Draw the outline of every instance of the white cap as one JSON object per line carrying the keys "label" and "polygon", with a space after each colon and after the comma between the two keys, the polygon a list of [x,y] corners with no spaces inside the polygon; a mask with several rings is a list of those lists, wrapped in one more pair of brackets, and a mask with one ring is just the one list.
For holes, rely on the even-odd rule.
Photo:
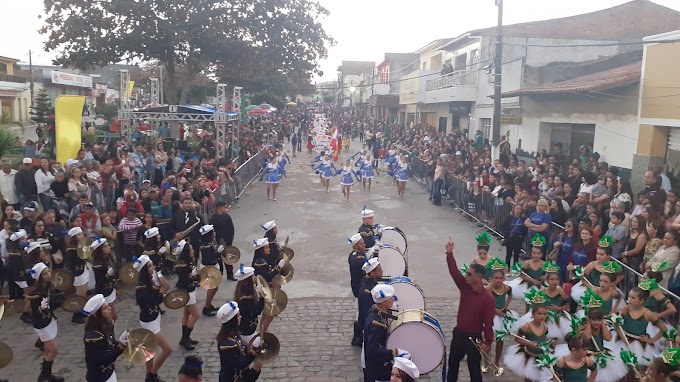
{"label": "white cap", "polygon": [[216,316],[221,323],[227,323],[239,313],[238,303],[234,301],[229,300],[227,303],[220,307],[216,315]]}
{"label": "white cap", "polygon": [[268,231],[276,227],[276,224],[274,220],[272,220],[260,226],[266,231]]}
{"label": "white cap", "polygon": [[145,255],[143,255],[137,258],[133,256],[134,263],[133,266],[134,269],[139,272],[150,260],[149,256]]}
{"label": "white cap", "polygon": [[214,230],[214,226],[212,225],[203,225],[199,230],[200,234],[203,235],[204,235]]}
{"label": "white cap", "polygon": [[81,309],[81,313],[87,316],[90,316],[96,312],[102,307],[105,302],[105,297],[101,294],[96,294],[88,300],[84,307]]}
{"label": "white cap", "polygon": [[373,217],[374,215],[374,211],[366,208],[366,206],[364,206],[364,208],[361,213],[362,217],[362,218],[366,218]]}
{"label": "white cap", "polygon": [[380,303],[387,300],[392,298],[394,295],[395,290],[394,290],[393,286],[385,284],[377,284],[371,291],[372,298],[375,303]]}
{"label": "white cap", "polygon": [[81,227],[72,227],[68,232],[68,236],[73,237],[77,235],[77,234],[81,234],[83,232]]}
{"label": "white cap", "polygon": [[359,242],[362,238],[360,234],[356,233],[358,234],[354,234],[352,237],[348,238],[348,241],[349,245],[353,245],[352,246]]}
{"label": "white cap", "polygon": [[15,232],[10,236],[10,240],[12,241],[16,241],[23,237],[25,237],[27,236],[27,232],[25,230],[21,229],[19,231]]}
{"label": "white cap", "polygon": [[144,234],[146,238],[152,238],[159,234],[159,228],[157,227],[153,227],[147,230],[146,230]]}
{"label": "white cap", "polygon": [[261,238],[253,241],[253,245],[254,249],[258,249],[263,247],[269,243],[267,238]]}
{"label": "white cap", "polygon": [[417,367],[411,360],[401,357],[395,357],[394,360],[394,368],[404,371],[408,375],[416,381],[419,377],[420,373]]}
{"label": "white cap", "polygon": [[369,258],[362,266],[362,270],[367,274],[375,269],[379,264],[378,258]]}
{"label": "white cap", "polygon": [[41,247],[41,243],[39,242],[31,242],[25,249],[26,253],[29,253]]}
{"label": "white cap", "polygon": [[462,156],[462,152],[461,151],[457,151],[455,154],[455,155],[460,156]]}
{"label": "white cap", "polygon": [[44,263],[40,262],[39,262],[33,266],[29,271],[30,274],[33,279],[38,280],[41,274],[47,267]]}
{"label": "white cap", "polygon": [[30,158],[24,158],[22,162],[24,164],[32,164],[33,162],[34,161]]}
{"label": "white cap", "polygon": [[91,245],[91,249],[94,250],[101,246],[102,245],[107,242],[106,238],[100,238],[95,240],[94,240]]}
{"label": "white cap", "polygon": [[183,240],[174,244],[173,245],[173,250],[174,254],[179,255],[183,252],[183,250],[187,243],[187,241],[183,239]]}
{"label": "white cap", "polygon": [[251,267],[247,267],[243,265],[245,264],[240,264],[240,266],[238,270],[234,273],[234,276],[240,281],[244,280],[254,275],[255,268]]}

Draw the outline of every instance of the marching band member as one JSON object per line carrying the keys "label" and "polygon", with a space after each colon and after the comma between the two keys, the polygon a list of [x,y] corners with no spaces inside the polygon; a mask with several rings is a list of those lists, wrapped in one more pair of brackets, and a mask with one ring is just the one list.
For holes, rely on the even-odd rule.
{"label": "marching band member", "polygon": [[241,315],[239,330],[240,336],[245,344],[249,344],[253,337],[257,335],[258,316],[261,314],[264,307],[264,298],[261,298],[256,289],[254,273],[255,269],[251,267],[246,267],[242,263],[235,274],[238,280],[235,290],[234,299],[238,304]]}
{"label": "marching band member", "polygon": [[[253,363],[256,354],[244,345],[239,334],[238,330],[241,317],[239,313],[239,307],[237,303],[233,301],[228,301],[217,311],[217,317],[221,324],[221,328],[217,337],[217,343],[220,359],[220,363],[219,382],[234,382],[238,381],[249,382],[256,381],[260,375],[261,365],[257,363]],[[256,337],[253,341],[253,348],[258,348],[261,343],[260,337]],[[249,367],[252,362],[253,367]]]}
{"label": "marching band member", "polygon": [[[493,262],[489,263],[489,267],[492,271],[491,281],[486,288],[493,295],[495,302],[495,315],[493,321],[493,328],[495,332],[503,330],[508,327],[519,318],[519,314],[509,309],[510,304],[512,301],[512,289],[504,283],[507,264],[495,257]],[[495,347],[495,364],[500,365],[504,344],[502,339],[497,339]],[[482,372],[485,373],[489,370],[486,361],[482,367]]]}
{"label": "marching band member", "polygon": [[361,181],[363,186],[363,190],[366,191],[366,182],[368,179],[368,191],[372,190],[371,189],[371,184],[374,177],[374,169],[376,169],[372,162],[370,154],[366,154],[364,159],[362,161],[360,170],[361,176]]}
{"label": "marching band member", "polygon": [[270,192],[273,193],[273,201],[276,201],[276,197],[277,189],[280,183],[281,177],[282,176],[286,177],[286,173],[281,165],[277,161],[277,157],[272,157],[267,165],[264,170],[264,173],[261,178],[266,177],[267,191],[267,200],[270,200]]}
{"label": "marching band member", "polygon": [[[348,259],[350,275],[350,283],[353,294],[355,298],[358,298],[361,291],[360,287],[364,275],[363,266],[366,261],[365,253],[366,251],[365,243],[360,234],[357,233],[347,240],[351,246],[352,244],[352,251],[350,254]],[[363,327],[361,323],[358,319],[358,310],[354,323],[354,334],[351,343],[354,346],[361,346],[362,340],[362,335]]]}
{"label": "marching band member", "polygon": [[394,357],[394,365],[392,369],[391,374],[390,382],[416,382],[420,375],[419,371],[416,365],[410,360],[406,358],[402,357]]}
{"label": "marching band member", "polygon": [[[226,246],[232,246],[235,233],[234,226],[232,219],[228,212],[228,206],[226,202],[222,201],[216,201],[216,213],[211,216],[209,224],[213,225],[216,234],[216,238],[218,241],[223,240]],[[233,266],[231,265],[224,264],[228,280],[235,281],[233,270]]]}
{"label": "marching band member", "polygon": [[272,255],[275,260],[280,257],[280,249],[277,240],[278,229],[276,224],[274,220],[267,222],[261,226],[265,232],[264,238],[267,238],[269,243],[270,251]]}
{"label": "marching band member", "polygon": [[40,340],[44,345],[43,360],[41,372],[38,378],[38,382],[63,382],[65,378],[52,375],[52,368],[54,360],[59,352],[55,341],[58,331],[57,321],[53,311],[56,307],[56,302],[54,298],[55,290],[51,280],[51,273],[48,267],[44,263],[40,262],[32,267],[29,271],[30,276],[36,281],[35,289],[26,297],[30,302],[33,327]]}
{"label": "marching band member", "polygon": [[122,354],[127,344],[128,332],[124,331],[117,342],[114,337],[114,320],[112,316],[113,312],[110,305],[105,301],[105,297],[101,294],[97,294],[88,300],[81,312],[88,317],[85,327],[84,340],[86,369],[87,367],[86,381],[91,382],[116,382],[115,363],[116,359]]}
{"label": "marching band member", "polygon": [[110,312],[111,320],[115,322],[117,319],[117,312],[113,304],[117,298],[116,285],[116,274],[113,266],[112,251],[106,239],[107,238],[97,238],[91,245],[92,250],[93,268],[96,282],[95,289],[95,294],[100,294],[104,297],[107,308]]}
{"label": "marching band member", "polygon": [[370,248],[374,246],[376,241],[379,240],[382,230],[382,225],[374,225],[374,211],[366,208],[365,205],[361,213],[362,219],[362,223],[359,228],[358,232],[364,240],[366,248]]}
{"label": "marching band member", "polygon": [[330,155],[326,154],[323,160],[320,165],[316,168],[312,167],[315,171],[315,173],[319,173],[321,176],[321,183],[325,188],[328,193],[329,189],[330,179],[333,175],[337,173],[337,170],[331,160]]}
{"label": "marching band member", "polygon": [[[278,248],[277,243],[270,243],[266,237],[254,241],[255,252],[252,264],[255,275],[260,275],[269,283],[272,288],[280,288],[280,286],[276,284],[272,284],[274,277],[279,274],[281,269],[285,264],[285,260],[282,259],[277,261],[275,257],[271,253],[270,249],[272,244]],[[266,332],[270,323],[272,322],[273,316],[263,315],[262,322],[263,331]]]}
{"label": "marching band member", "polygon": [[345,164],[341,171],[342,175],[341,183],[343,195],[346,199],[347,202],[349,202],[351,187],[354,183],[353,177],[357,175],[353,173],[353,170],[350,164],[349,158],[345,163]]}
{"label": "marching band member", "polygon": [[524,299],[524,295],[530,288],[539,287],[542,285],[545,273],[543,269],[544,262],[542,259],[543,254],[542,249],[545,242],[545,238],[539,234],[535,234],[531,241],[532,246],[531,251],[531,259],[523,263],[521,267],[522,271],[519,277],[508,282],[507,284],[512,288],[513,298],[521,300]]}
{"label": "marching band member", "polygon": [[[68,232],[68,236],[70,240],[64,256],[65,267],[74,275],[74,280],[73,284],[76,289],[76,294],[83,297],[86,297],[89,279],[89,274],[87,270],[87,261],[82,259],[78,256],[77,247],[78,243],[84,238],[83,232],[80,227],[73,227]],[[72,318],[72,323],[81,324],[85,322],[85,317],[79,312],[74,312]]]}
{"label": "marching band member", "polygon": [[408,351],[400,349],[387,349],[386,345],[391,314],[389,314],[395,300],[394,293],[394,289],[391,285],[382,284],[374,286],[370,293],[374,304],[371,308],[366,316],[364,324],[364,341],[365,381],[369,382],[388,381],[391,376],[391,361],[398,356],[411,356]]}
{"label": "marching band member", "polygon": [[[201,217],[197,214],[193,199],[189,196],[182,198],[181,203],[182,208],[174,213],[170,223],[171,232],[173,232],[175,238],[178,242],[186,237],[188,237],[195,252],[198,253],[200,249],[200,234],[198,231],[198,227],[201,223]],[[184,231],[192,227],[193,228],[183,236]]]}
{"label": "marching band member", "polygon": [[166,250],[165,246],[162,245],[161,240],[160,231],[158,227],[153,227],[144,231],[144,236],[145,238],[143,255],[147,255],[152,260],[153,264],[156,268],[161,269],[163,262],[163,255],[165,254]]}
{"label": "marching band member", "polygon": [[[359,295],[357,301],[358,306],[357,321],[361,326],[361,332],[356,333],[360,339],[363,335],[362,345],[365,346],[365,338],[364,334],[366,319],[370,310],[374,306],[374,301],[371,292],[383,275],[383,272],[377,257],[372,257],[374,258],[367,259],[362,267],[365,276],[361,281],[359,289]],[[365,350],[364,347],[362,347],[361,365],[364,370],[366,369],[364,354]]]}
{"label": "marching band member", "polygon": [[194,350],[198,341],[192,340],[190,336],[196,323],[200,317],[200,313],[197,304],[196,295],[197,297],[197,288],[199,284],[199,277],[195,265],[196,263],[195,254],[192,247],[184,239],[175,245],[174,251],[179,254],[179,259],[175,265],[175,269],[178,279],[175,288],[183,290],[189,293],[189,300],[183,308],[182,325],[182,336],[179,345],[189,351]]}
{"label": "marching band member", "polygon": [[185,357],[185,360],[178,373],[178,382],[203,382],[202,373],[202,368],[203,362],[201,358],[197,356],[190,355],[190,356]]}
{"label": "marching band member", "polygon": [[[219,254],[224,250],[224,246],[218,245],[215,239],[215,233],[213,225],[204,225],[199,230],[201,237],[201,244],[200,248],[201,254],[201,261],[202,267],[206,267],[211,266],[223,273],[221,256]],[[215,288],[207,290],[205,305],[202,311],[203,315],[208,316],[214,316],[218,308],[212,306],[213,299],[218,290],[218,285]]]}
{"label": "marching band member", "polygon": [[409,163],[409,158],[405,156],[396,173],[398,190],[398,196],[402,199],[404,199],[405,188],[408,181],[410,177],[411,171]]}
{"label": "marching band member", "polygon": [[143,255],[138,258],[133,259],[134,263],[133,268],[139,272],[139,283],[136,289],[136,302],[140,309],[139,320],[141,327],[154,333],[162,352],[146,362],[146,375],[145,382],[162,382],[157,374],[162,365],[172,352],[172,348],[167,340],[161,332],[161,316],[159,306],[162,303],[164,295],[167,291],[167,287],[162,289],[154,283],[154,278],[155,272],[153,264],[148,256]]}
{"label": "marching band member", "polygon": [[594,382],[598,373],[597,366],[594,360],[588,356],[588,344],[585,339],[575,336],[570,336],[568,340],[568,347],[570,352],[566,355],[558,358],[554,367],[556,373],[562,381],[572,382],[583,381]]}
{"label": "marching band member", "polygon": [[[29,283],[33,283],[33,278],[26,274],[27,265],[22,254],[23,249],[21,240],[26,238],[27,234],[25,230],[20,230],[11,234],[7,243],[8,258],[7,263],[10,278],[21,290],[14,288],[9,288],[10,294],[10,299],[23,299],[28,292]],[[26,323],[31,323],[31,310],[30,305],[26,299],[21,316],[21,320]]]}

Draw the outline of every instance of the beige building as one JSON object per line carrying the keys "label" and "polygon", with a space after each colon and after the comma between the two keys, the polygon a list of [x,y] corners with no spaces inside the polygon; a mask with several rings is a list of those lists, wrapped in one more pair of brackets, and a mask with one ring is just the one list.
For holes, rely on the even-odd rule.
{"label": "beige building", "polygon": [[14,67],[20,60],[7,57],[0,56],[0,115],[9,115],[9,120],[14,121],[27,122],[30,118],[29,113],[30,103],[29,80],[21,76],[15,76]]}

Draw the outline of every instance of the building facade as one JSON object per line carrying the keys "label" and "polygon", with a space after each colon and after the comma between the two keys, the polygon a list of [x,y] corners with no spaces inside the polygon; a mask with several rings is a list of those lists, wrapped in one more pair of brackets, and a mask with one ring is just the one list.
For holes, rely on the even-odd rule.
{"label": "building facade", "polygon": [[0,56],[0,115],[11,121],[18,121],[24,123],[29,121],[30,117],[29,113],[31,104],[30,92],[29,85],[30,81],[26,78],[15,73],[15,65],[18,65],[19,60],[7,57]]}

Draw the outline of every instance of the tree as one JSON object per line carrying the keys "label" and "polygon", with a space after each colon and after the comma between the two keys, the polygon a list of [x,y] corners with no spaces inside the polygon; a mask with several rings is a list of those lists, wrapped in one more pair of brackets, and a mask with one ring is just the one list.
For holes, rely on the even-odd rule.
{"label": "tree", "polygon": [[41,124],[46,124],[52,122],[52,117],[51,117],[54,113],[54,109],[52,105],[51,101],[47,93],[42,89],[35,97],[34,105],[31,109],[30,113],[32,117],[31,116],[31,121]]}
{"label": "tree", "polygon": [[317,61],[327,55],[327,46],[333,43],[319,21],[329,13],[315,0],[123,0],[94,2],[78,0],[44,0],[47,17],[41,32],[49,36],[44,48],[48,51],[59,51],[59,56],[55,63],[84,69],[127,60],[140,59],[144,61],[158,60],[167,70],[167,98],[170,103],[177,103],[178,68],[184,66],[189,83],[199,73],[213,74],[222,79],[251,79],[260,74],[281,72],[296,78],[308,78],[314,73],[320,74]]}
{"label": "tree", "polygon": [[3,114],[0,118],[0,158],[4,158],[8,156],[19,156],[22,152],[22,146],[20,138],[13,130],[12,127],[18,126],[24,128],[19,122],[10,121],[9,114]]}
{"label": "tree", "polygon": [[249,97],[252,104],[256,105],[260,105],[265,102],[279,109],[283,109],[285,107],[286,101],[275,93],[269,91],[266,91],[253,94]]}

